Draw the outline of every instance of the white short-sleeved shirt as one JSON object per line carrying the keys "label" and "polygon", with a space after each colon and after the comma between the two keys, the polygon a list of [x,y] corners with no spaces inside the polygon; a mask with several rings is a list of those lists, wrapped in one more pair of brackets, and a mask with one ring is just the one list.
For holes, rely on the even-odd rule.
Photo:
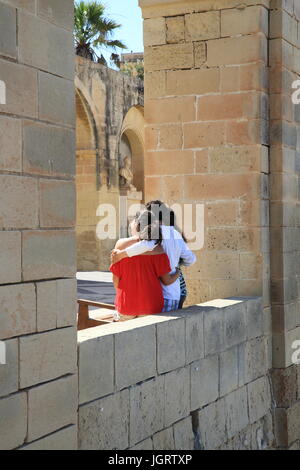
{"label": "white short-sleeved shirt", "polygon": [[[165,252],[168,255],[172,271],[170,272],[174,274],[179,263],[180,257],[183,261],[185,266],[190,266],[196,262],[196,256],[188,247],[181,235],[174,227],[162,225],[161,227],[163,240],[162,245]],[[151,251],[155,246],[155,242],[151,241],[141,241],[130,246],[126,251],[129,257],[140,255],[148,251]],[[163,295],[165,299],[178,300],[180,299],[180,282],[178,278],[173,284],[166,286],[162,284],[163,290]]]}

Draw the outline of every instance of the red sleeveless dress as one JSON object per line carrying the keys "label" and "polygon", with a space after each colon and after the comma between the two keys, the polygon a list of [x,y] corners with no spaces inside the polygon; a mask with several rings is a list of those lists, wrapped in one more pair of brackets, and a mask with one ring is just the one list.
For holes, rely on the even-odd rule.
{"label": "red sleeveless dress", "polygon": [[163,294],[161,283],[159,278],[163,275],[168,274],[171,270],[168,256],[164,253],[155,255],[142,255],[126,258],[110,266],[110,271],[119,278],[119,285],[116,296],[115,305],[118,312],[124,315],[144,315],[162,313],[164,303]]}

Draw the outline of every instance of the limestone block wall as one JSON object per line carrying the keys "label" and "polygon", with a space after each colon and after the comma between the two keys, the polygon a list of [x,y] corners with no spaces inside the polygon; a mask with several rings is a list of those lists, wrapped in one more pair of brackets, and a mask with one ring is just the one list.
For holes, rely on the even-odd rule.
{"label": "limestone block wall", "polygon": [[198,0],[188,1],[140,0],[144,21],[145,61],[145,102],[146,138],[145,173],[146,199],[157,198],[158,194],[169,203],[204,204],[205,214],[205,240],[203,249],[198,251],[198,262],[185,272],[189,282],[189,300],[191,304],[210,299],[235,295],[264,295],[264,306],[269,306],[269,261],[268,218],[269,213],[268,176],[268,13],[269,1]]}
{"label": "limestone block wall", "polygon": [[0,449],[27,448],[52,448],[59,442],[61,448],[75,448],[77,440],[77,366],[76,353],[77,341],[76,330],[75,231],[75,132],[73,26],[73,0],[56,1],[44,0],[0,0],[0,80],[6,84],[6,98],[0,105],[0,337],[6,347],[6,364],[0,364]]}
{"label": "limestone block wall", "polygon": [[80,331],[78,337],[79,389],[79,449],[116,449],[155,450],[224,449],[265,449],[274,447],[274,437],[272,411],[273,407],[269,376],[271,364],[267,351],[261,298],[245,298],[241,299],[219,299],[182,310],[178,314],[158,315]]}

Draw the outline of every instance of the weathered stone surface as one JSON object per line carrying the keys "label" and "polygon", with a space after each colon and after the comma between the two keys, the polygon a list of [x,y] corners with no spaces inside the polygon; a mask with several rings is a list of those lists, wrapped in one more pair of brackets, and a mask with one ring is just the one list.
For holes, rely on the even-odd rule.
{"label": "weathered stone surface", "polygon": [[193,43],[194,45],[194,53],[195,67],[201,67],[206,63],[207,59],[207,46],[205,42],[202,41]]}
{"label": "weathered stone surface", "polygon": [[217,38],[220,37],[220,14],[216,11],[210,12],[189,14],[185,16],[186,34],[186,41],[197,41]]}
{"label": "weathered stone surface", "polygon": [[0,175],[0,185],[2,193],[0,204],[0,229],[25,228],[33,228],[37,227],[38,221],[38,195],[37,180],[29,177],[23,177],[12,175]]}
{"label": "weathered stone surface", "polygon": [[88,339],[89,338],[82,338],[79,332],[78,345],[79,383],[79,403],[81,404],[104,396],[114,392],[114,351],[113,336],[109,335],[101,337]]}
{"label": "weathered stone surface", "polygon": [[272,411],[269,411],[262,419],[251,425],[251,450],[258,450],[271,449],[275,448],[274,437],[274,433],[273,416]]}
{"label": "weathered stone surface", "polygon": [[156,18],[152,19],[146,19],[144,22],[144,29],[143,27],[144,35],[144,45],[145,47],[149,46],[153,46],[157,45],[166,44],[166,23],[165,18]]}
{"label": "weathered stone surface", "polygon": [[226,427],[225,400],[221,399],[209,405],[199,412],[199,427],[200,441],[205,450],[212,450],[217,448],[227,440]]}
{"label": "weathered stone surface", "polygon": [[231,393],[225,397],[226,415],[226,426],[228,438],[232,437],[243,429],[247,426],[249,422],[248,411],[247,388],[243,387]]}
{"label": "weathered stone surface", "polygon": [[295,441],[291,446],[290,446],[288,450],[300,450],[300,440]]}
{"label": "weathered stone surface", "polygon": [[40,437],[53,432],[68,425],[77,423],[78,391],[77,383],[78,379],[76,375],[65,377],[33,388],[28,391],[28,433],[27,437],[30,442]]}
{"label": "weathered stone surface", "polygon": [[251,448],[252,436],[252,432],[251,425],[250,425],[245,429],[243,430],[228,441],[219,448],[221,450],[250,450]]}
{"label": "weathered stone surface", "polygon": [[129,450],[153,450],[153,443],[151,438],[148,438],[130,448]]}
{"label": "weathered stone surface", "polygon": [[[180,174],[189,173],[193,171],[194,163],[194,155],[192,151],[161,151],[159,152],[149,152],[146,159],[145,164],[146,171],[148,175],[176,175]],[[172,158],[172,167],[170,167],[170,162]]]}
{"label": "weathered stone surface", "polygon": [[204,335],[205,355],[212,354],[224,350],[224,322],[222,313],[217,309],[212,308],[210,311],[204,312]]}
{"label": "weathered stone surface", "polygon": [[235,36],[240,34],[244,35],[262,32],[267,36],[268,34],[268,10],[260,6],[252,6],[247,8],[241,9],[236,8],[234,9],[225,10],[221,11],[221,34],[224,38],[224,36]]}
{"label": "weathered stone surface", "polygon": [[249,414],[250,422],[253,423],[261,418],[266,415],[271,406],[271,399],[270,388],[269,383],[267,377],[262,377],[247,385],[248,392]]}
{"label": "weathered stone surface", "polygon": [[204,313],[200,312],[196,314],[186,317],[186,363],[188,364],[198,359],[204,358],[204,346],[203,323],[203,314]]}
{"label": "weathered stone surface", "polygon": [[185,365],[185,332],[184,319],[178,319],[180,320],[172,319],[174,320],[157,325],[157,367],[158,373],[162,373],[181,367]]}
{"label": "weathered stone surface", "polygon": [[125,331],[115,335],[115,368],[116,386],[118,390],[155,376],[156,372],[156,336],[155,325],[129,331]]}
{"label": "weathered stone surface", "polygon": [[173,450],[176,448],[174,442],[173,428],[171,427],[166,429],[165,429],[153,435],[153,450]]}
{"label": "weathered stone surface", "polygon": [[246,319],[247,339],[250,339],[264,335],[263,334],[264,329],[263,320],[263,307],[261,297],[256,299],[251,299],[251,301],[246,303]]}
{"label": "weathered stone surface", "polygon": [[165,382],[165,426],[169,426],[180,419],[185,417],[189,414],[190,406],[190,377],[189,366],[181,369],[169,373],[164,376]]}
{"label": "weathered stone surface", "polygon": [[1,142],[0,153],[0,170],[5,170],[18,172],[21,171],[22,165],[22,156],[21,121],[14,119],[4,117],[0,116],[0,138]]}
{"label": "weathered stone surface", "polygon": [[69,30],[73,30],[74,22],[74,5],[68,0],[51,0],[51,2],[48,0],[38,0],[37,5],[37,12],[40,17],[44,19],[61,27],[65,28]]}
{"label": "weathered stone surface", "polygon": [[213,69],[202,69],[188,70],[168,71],[166,81],[166,94],[171,95],[186,95],[195,94],[200,95],[213,92],[218,92],[220,88],[220,73],[219,69],[215,68]]}
{"label": "weathered stone surface", "polygon": [[129,394],[128,389],[89,404],[84,405],[79,408],[79,450],[101,450],[124,449],[128,447],[129,417]]}
{"label": "weathered stone surface", "polygon": [[23,266],[23,276],[24,280],[35,280],[67,276],[72,277],[75,275],[75,237],[73,231],[68,231],[59,230],[55,231],[28,231],[24,232],[22,240]]}
{"label": "weathered stone surface", "polygon": [[245,310],[245,304],[241,302],[226,309],[224,313],[224,323],[225,343],[226,347],[231,347],[238,344],[243,342],[246,338],[246,333]]}
{"label": "weathered stone surface", "polygon": [[27,430],[27,400],[26,393],[19,393],[6,398],[0,399],[0,414],[1,418],[0,437],[0,450],[10,450],[15,448],[23,443],[25,439]]}
{"label": "weathered stone surface", "polygon": [[61,279],[57,280],[57,328],[68,326],[73,326],[76,322],[78,305],[77,307],[77,282],[75,278],[73,279]]}
{"label": "weathered stone surface", "polygon": [[[140,0],[140,5],[143,10],[143,16],[146,18],[161,16],[173,16],[198,12],[205,12],[212,8],[211,0],[191,0],[193,1],[186,0],[185,2],[179,1],[174,1],[163,4],[158,4],[156,0]],[[220,10],[229,8],[242,7],[259,4],[269,8],[269,0],[261,0],[257,1],[253,0],[246,0],[242,5],[236,0],[217,0],[217,2],[213,5],[215,9]]]}
{"label": "weathered stone surface", "polygon": [[34,332],[36,328],[36,300],[35,289],[33,284],[16,285],[0,286],[0,303],[1,307],[0,318],[0,339],[5,339]]}
{"label": "weathered stone surface", "polygon": [[274,398],[278,407],[288,407],[292,406],[297,401],[298,397],[297,370],[297,366],[293,365],[285,369],[272,369],[271,372],[272,383]]}
{"label": "weathered stone surface", "polygon": [[[75,215],[76,203],[75,186],[73,182],[60,181],[56,180],[48,180],[42,179],[39,184],[40,198],[40,227],[73,227],[75,224]],[[62,205],[61,201],[65,201]]]}
{"label": "weathered stone surface", "polygon": [[21,450],[43,450],[41,451],[50,450],[77,450],[77,426],[73,425],[52,434],[44,438],[38,440],[22,447]]}
{"label": "weathered stone surface", "polygon": [[252,381],[261,376],[265,375],[267,370],[266,355],[266,344],[264,338],[258,338],[249,341],[239,346],[239,386]]}
{"label": "weathered stone surface", "polygon": [[21,280],[21,232],[10,232],[0,232],[0,282],[1,284],[17,282]]}
{"label": "weathered stone surface", "polygon": [[261,35],[250,35],[234,38],[218,39],[212,40],[207,42],[207,63],[208,67],[224,65],[242,64],[245,63],[254,62],[261,60],[267,63],[267,40]]}
{"label": "weathered stone surface", "polygon": [[173,428],[175,445],[175,450],[194,450],[194,436],[192,426],[192,422],[191,417],[188,417],[174,424]]}
{"label": "weathered stone surface", "polygon": [[24,144],[23,167],[24,171],[37,174],[56,176],[71,176],[75,175],[75,137],[74,132],[70,130],[25,120],[23,130]]}
{"label": "weathered stone surface", "polygon": [[0,396],[4,396],[17,391],[18,389],[19,368],[18,357],[18,339],[13,339],[11,340],[5,341],[6,353],[6,364],[0,364]]}
{"label": "weathered stone surface", "polygon": [[39,282],[36,284],[37,302],[37,330],[42,331],[54,329],[56,328],[57,304],[56,297],[57,299],[57,285],[56,281],[49,281],[47,282]]}
{"label": "weathered stone surface", "polygon": [[[39,118],[43,120],[52,122],[56,124],[60,124],[71,127],[74,127],[75,123],[75,103],[74,82],[43,72],[39,72]],[[61,99],[62,95],[65,99]]]}
{"label": "weathered stone surface", "polygon": [[33,13],[35,12],[35,0],[3,0],[7,3],[19,9],[24,9],[29,11]]}
{"label": "weathered stone surface", "polygon": [[37,117],[37,109],[38,105],[37,98],[37,71],[28,67],[11,62],[0,60],[1,79],[6,85],[6,104],[0,104],[0,111],[9,114],[32,117]]}
{"label": "weathered stone surface", "polygon": [[33,335],[29,335],[20,339],[20,387],[24,388],[56,378],[76,371],[77,360],[76,356],[77,344],[76,330],[73,328],[67,328]]}
{"label": "weathered stone surface", "polygon": [[171,44],[172,43],[177,43],[184,42],[185,38],[185,17],[183,16],[179,16],[175,17],[172,17],[166,18],[166,33],[167,43]]}
{"label": "weathered stone surface", "polygon": [[185,44],[171,44],[159,46],[149,47],[145,47],[145,63],[148,71],[162,70],[175,69],[188,69],[194,66],[194,62],[193,47],[191,43]]}
{"label": "weathered stone surface", "polygon": [[195,410],[208,404],[211,403],[217,399],[219,395],[219,360],[217,355],[213,355],[205,358],[197,362],[191,363],[191,409]]}
{"label": "weathered stone surface", "polygon": [[221,353],[220,356],[220,396],[226,395],[234,390],[238,387],[238,347],[234,347],[230,349]]}
{"label": "weathered stone surface", "polygon": [[142,439],[148,437],[162,429],[164,425],[164,376],[159,377],[146,382],[145,382],[130,389],[130,444],[131,446]]}
{"label": "weathered stone surface", "polygon": [[166,81],[166,71],[155,71],[157,72],[147,73],[144,79],[145,87],[145,99],[152,98],[157,98],[165,95]]}
{"label": "weathered stone surface", "polygon": [[[19,58],[21,62],[48,72],[72,79],[74,72],[74,55],[71,53],[73,40],[73,36],[71,31],[69,32],[50,24],[34,16],[23,12],[19,12],[18,19],[18,36]],[[61,4],[68,2],[60,2]]]}
{"label": "weathered stone surface", "polygon": [[195,112],[195,97],[174,97],[170,98],[155,100],[148,100],[147,107],[145,111],[145,118],[148,123],[161,123],[184,122],[194,121],[196,117]]}
{"label": "weathered stone surface", "polygon": [[16,31],[16,10],[7,5],[1,3],[0,8],[0,28],[1,32],[0,45],[0,54],[12,58],[16,58],[16,40],[17,36]]}

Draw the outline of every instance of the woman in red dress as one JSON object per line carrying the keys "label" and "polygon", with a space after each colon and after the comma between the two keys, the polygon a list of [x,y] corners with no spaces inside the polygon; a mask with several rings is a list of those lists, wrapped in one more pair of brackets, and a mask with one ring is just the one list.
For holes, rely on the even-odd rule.
{"label": "woman in red dress", "polygon": [[171,270],[168,256],[165,253],[161,245],[162,239],[161,230],[158,221],[154,220],[155,216],[151,211],[145,211],[137,214],[131,225],[132,237],[124,239],[118,241],[115,248],[121,250],[125,249],[141,240],[156,240],[156,247],[151,251],[142,255],[124,259],[110,266],[110,270],[113,274],[113,280],[117,293],[115,302],[117,313],[116,320],[125,320],[135,318],[139,316],[162,313],[164,303],[161,282],[166,285],[172,284],[179,276],[179,271],[174,274],[169,274]]}

